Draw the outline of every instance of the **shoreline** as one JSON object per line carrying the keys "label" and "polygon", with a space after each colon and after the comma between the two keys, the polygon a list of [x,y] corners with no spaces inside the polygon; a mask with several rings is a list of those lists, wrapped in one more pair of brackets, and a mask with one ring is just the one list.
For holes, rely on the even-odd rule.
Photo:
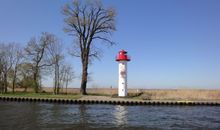
{"label": "shoreline", "polygon": [[[194,101],[174,100],[176,101],[168,100],[137,100],[125,98],[117,98],[101,99],[100,96],[97,96],[96,95],[95,98],[91,98],[94,96],[87,96],[89,99],[85,98],[86,96],[84,96],[77,99],[59,98],[46,98],[32,97],[28,97],[4,96],[1,95],[0,97],[0,101],[15,102],[35,102],[50,103],[69,104],[100,104],[119,105],[154,105],[173,106],[220,106],[220,101]],[[105,97],[103,96],[101,96],[101,97]]]}
{"label": "shoreline", "polygon": [[[205,89],[128,89],[128,96],[127,98],[131,99],[154,100],[179,100],[198,101],[210,101],[216,100],[220,101],[220,89],[211,90]],[[65,89],[60,91],[60,94],[56,95],[53,95],[53,88],[42,88],[41,92],[37,93],[39,94],[34,94],[33,89],[28,89],[25,93],[24,89],[16,89],[16,91],[14,94],[10,92],[5,95],[16,96],[23,96],[21,95],[28,96],[37,96],[37,97],[41,96],[58,97],[66,98],[67,97],[71,98],[75,95],[80,95],[80,89],[78,88],[71,88],[67,89],[67,92]],[[116,88],[89,88],[88,87],[87,92],[90,96],[103,96],[108,97],[117,98],[118,89]]]}
{"label": "shoreline", "polygon": [[209,105],[220,106],[220,90],[185,89],[128,89],[128,97],[117,97],[117,88],[91,88],[87,89],[88,95],[82,95],[79,93],[79,89],[75,88],[71,89],[71,88],[66,91],[61,91],[61,93],[57,95],[53,94],[52,88],[42,88],[41,92],[35,93],[31,89],[26,92],[22,91],[22,89],[16,89],[15,93],[10,92],[5,94],[0,94],[0,101],[14,101],[23,102],[24,101],[33,102],[60,103],[71,104],[103,104],[126,105]]}

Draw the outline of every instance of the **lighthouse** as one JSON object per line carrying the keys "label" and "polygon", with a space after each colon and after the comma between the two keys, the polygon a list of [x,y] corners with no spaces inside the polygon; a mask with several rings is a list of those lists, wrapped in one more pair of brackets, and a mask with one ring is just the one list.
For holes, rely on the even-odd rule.
{"label": "lighthouse", "polygon": [[118,56],[117,54],[116,60],[119,64],[119,73],[118,88],[118,96],[123,97],[127,96],[127,62],[131,60],[130,59],[128,56],[126,51],[125,50],[121,50],[120,52],[119,50]]}

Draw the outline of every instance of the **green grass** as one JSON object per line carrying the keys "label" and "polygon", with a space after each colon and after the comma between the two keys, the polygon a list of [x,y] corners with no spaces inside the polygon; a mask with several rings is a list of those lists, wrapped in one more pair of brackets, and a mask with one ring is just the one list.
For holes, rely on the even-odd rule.
{"label": "green grass", "polygon": [[[84,96],[80,94],[66,94],[68,95],[64,94],[55,95],[52,93],[47,93],[49,92],[45,93],[46,92],[42,93],[26,92],[16,92],[14,93],[10,92],[5,94],[0,94],[0,98],[1,96],[10,97],[16,97],[33,98],[46,98],[50,99],[48,98],[64,99],[78,99],[82,97]],[[118,94],[112,95],[107,94],[95,93],[88,93],[88,96],[103,96],[115,98],[120,98],[116,95]],[[137,96],[136,94],[136,96],[132,94],[128,94],[130,95],[124,98],[127,98],[136,100],[140,100],[141,99],[138,94]]]}
{"label": "green grass", "polygon": [[17,93],[12,93],[0,94],[0,96],[15,97],[22,97],[37,98],[49,98],[64,99],[78,99],[82,97],[82,95],[78,94],[71,94],[65,95],[63,94],[55,95],[51,93],[40,93],[24,92],[15,92]]}
{"label": "green grass", "polygon": [[108,96],[106,97],[112,96],[110,94],[106,94],[98,93],[88,93],[88,96]]}

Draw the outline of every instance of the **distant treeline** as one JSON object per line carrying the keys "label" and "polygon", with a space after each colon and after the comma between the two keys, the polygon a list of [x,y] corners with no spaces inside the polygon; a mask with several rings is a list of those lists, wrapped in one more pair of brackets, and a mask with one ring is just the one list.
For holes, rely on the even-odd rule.
{"label": "distant treeline", "polygon": [[49,33],[43,32],[39,38],[31,38],[24,48],[16,43],[0,43],[0,93],[6,93],[10,87],[13,93],[16,87],[25,88],[25,91],[29,87],[34,88],[35,92],[39,92],[42,85],[41,81],[43,76],[45,75],[54,77],[54,93],[58,95],[60,88],[68,87],[69,82],[71,82],[74,76],[73,70],[70,64],[66,63],[65,58],[64,50],[61,41],[54,35]]}

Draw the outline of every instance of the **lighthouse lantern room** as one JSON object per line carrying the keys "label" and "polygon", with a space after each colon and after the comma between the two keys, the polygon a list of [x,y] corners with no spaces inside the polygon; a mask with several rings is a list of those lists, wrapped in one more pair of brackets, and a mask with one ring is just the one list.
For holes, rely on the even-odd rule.
{"label": "lighthouse lantern room", "polygon": [[119,50],[118,56],[117,54],[116,60],[119,64],[119,74],[118,89],[118,96],[123,97],[127,96],[127,62],[131,60],[130,59],[125,50],[121,50],[120,52]]}

